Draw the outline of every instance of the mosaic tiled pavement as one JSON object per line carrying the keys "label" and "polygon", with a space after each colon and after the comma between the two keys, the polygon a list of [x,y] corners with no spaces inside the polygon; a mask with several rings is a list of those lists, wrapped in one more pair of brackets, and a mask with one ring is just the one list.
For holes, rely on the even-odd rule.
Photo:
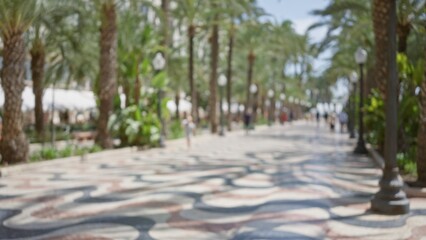
{"label": "mosaic tiled pavement", "polygon": [[183,146],[161,150],[127,153],[119,157],[74,163],[62,162],[49,167],[41,167],[0,178],[0,239],[6,239],[220,239],[246,240],[251,239],[426,239],[426,199],[411,199],[411,213],[403,216],[381,216],[368,211],[370,198],[377,190],[377,183],[381,173],[368,158],[355,156],[350,153],[354,143],[349,142],[346,135],[334,134],[308,123],[300,123],[290,126],[259,129],[247,136],[241,132],[230,134],[224,138],[210,137],[195,139],[196,145],[189,152]]}

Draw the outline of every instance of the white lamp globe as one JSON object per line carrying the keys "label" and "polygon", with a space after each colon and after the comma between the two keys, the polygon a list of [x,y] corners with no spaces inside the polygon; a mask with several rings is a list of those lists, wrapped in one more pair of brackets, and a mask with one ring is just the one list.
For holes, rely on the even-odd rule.
{"label": "white lamp globe", "polygon": [[350,80],[352,83],[356,83],[358,80],[358,75],[355,71],[353,72],[352,72],[350,76]]}
{"label": "white lamp globe", "polygon": [[256,93],[257,91],[257,86],[255,84],[251,84],[250,87],[250,89],[249,89],[252,94]]}
{"label": "white lamp globe", "polygon": [[367,58],[367,51],[364,49],[360,47],[359,47],[356,52],[355,55],[355,59],[358,65],[359,64],[364,64],[366,62]]}
{"label": "white lamp globe", "polygon": [[163,56],[160,52],[157,52],[153,60],[153,66],[156,71],[163,70],[165,66],[166,62]]}
{"label": "white lamp globe", "polygon": [[221,74],[218,79],[218,85],[222,87],[226,85],[227,81],[227,79],[225,75],[223,74]]}

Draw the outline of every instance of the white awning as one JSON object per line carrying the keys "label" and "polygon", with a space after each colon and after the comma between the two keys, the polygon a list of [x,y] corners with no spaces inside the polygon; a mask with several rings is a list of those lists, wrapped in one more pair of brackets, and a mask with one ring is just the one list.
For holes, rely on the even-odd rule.
{"label": "white awning", "polygon": [[[46,88],[43,97],[43,106],[44,110],[51,109],[53,105],[55,110],[86,110],[96,108],[96,102],[94,94],[90,91],[68,90],[62,89],[58,89]],[[33,110],[35,105],[35,97],[33,93],[32,89],[33,88],[26,86],[22,95],[23,102],[22,106],[22,110],[25,111]],[[0,107],[3,107],[5,98],[5,96],[2,88],[0,88]]]}

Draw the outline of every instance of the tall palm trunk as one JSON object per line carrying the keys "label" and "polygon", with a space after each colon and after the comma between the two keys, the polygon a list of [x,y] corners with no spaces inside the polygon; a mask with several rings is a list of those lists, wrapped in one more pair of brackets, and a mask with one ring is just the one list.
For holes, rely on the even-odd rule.
{"label": "tall palm trunk", "polygon": [[228,131],[232,131],[232,121],[231,104],[232,84],[232,61],[233,55],[234,35],[234,26],[232,23],[231,28],[229,34],[228,50],[227,75],[227,95],[228,109],[227,116],[228,124],[227,122]]}
{"label": "tall palm trunk", "polygon": [[210,112],[209,117],[210,115],[211,132],[216,134],[218,128],[217,113],[217,98],[216,94],[217,90],[217,71],[219,51],[219,28],[217,23],[218,21],[218,14],[216,14],[214,20],[211,39],[211,64],[210,87],[210,100],[209,104],[210,108]]}
{"label": "tall palm trunk", "polygon": [[387,77],[389,76],[388,71],[388,66],[389,64],[387,52],[388,52],[390,40],[388,38],[388,33],[387,24],[390,20],[389,18],[390,14],[389,13],[391,5],[389,1],[379,0],[373,0],[373,25],[375,40],[375,49],[376,47],[375,56],[375,72],[374,79],[377,83],[380,92],[383,98],[385,98]]}
{"label": "tall palm trunk", "polygon": [[248,64],[247,83],[247,87],[246,85],[247,91],[247,99],[246,101],[245,114],[249,108],[252,107],[253,107],[252,104],[251,96],[250,87],[252,83],[253,67],[254,67],[255,55],[252,49],[249,53],[248,56]]}
{"label": "tall palm trunk", "polygon": [[44,72],[45,58],[45,54],[44,45],[40,38],[36,38],[33,43],[32,48],[30,52],[31,56],[31,66],[33,86],[33,92],[35,96],[35,128],[38,136],[41,141],[44,142],[44,116],[43,105],[42,101],[44,88],[43,87]]}
{"label": "tall palm trunk", "polygon": [[2,161],[7,164],[23,162],[27,160],[29,148],[29,144],[23,131],[23,115],[21,110],[22,104],[22,94],[25,88],[24,77],[25,49],[25,45],[22,31],[18,30],[9,33],[3,37],[3,65],[1,82],[5,97],[2,133],[2,137],[0,143],[0,149],[2,157]]}
{"label": "tall palm trunk", "polygon": [[98,132],[96,141],[102,148],[110,148],[114,146],[108,129],[108,122],[110,114],[113,109],[113,97],[115,93],[116,83],[116,57],[117,37],[116,14],[115,6],[112,0],[102,5],[101,16],[100,41],[101,50],[100,57],[100,91],[99,95],[100,101],[99,111],[100,113],[98,123]]}
{"label": "tall palm trunk", "polygon": [[398,45],[398,52],[401,53],[406,53],[407,51],[407,44],[409,35],[411,31],[411,26],[410,24],[406,24],[398,23],[397,27]]}
{"label": "tall palm trunk", "polygon": [[175,115],[175,119],[178,120],[180,119],[180,110],[179,106],[180,102],[180,94],[178,89],[175,93],[175,100],[176,106]]}
{"label": "tall palm trunk", "polygon": [[135,80],[134,95],[134,104],[139,105],[141,90],[141,84],[139,76],[139,71],[140,59],[138,59],[136,64],[136,76]]}
{"label": "tall palm trunk", "polygon": [[[425,149],[426,143],[426,69],[425,67],[424,78],[421,84],[421,90],[420,113],[420,119],[418,132],[417,143],[417,169],[418,179],[417,181],[421,186],[426,187],[426,147]],[[425,57],[426,55],[426,47],[425,49]]]}
{"label": "tall palm trunk", "polygon": [[195,30],[195,26],[191,24],[188,28],[189,49],[189,56],[188,71],[189,77],[188,75],[190,91],[192,108],[191,110],[191,114],[194,119],[196,119],[197,101],[196,91],[194,83],[194,42]]}
{"label": "tall palm trunk", "polygon": [[[373,0],[373,27],[375,39],[375,49],[376,47],[375,56],[374,79],[378,87],[381,96],[384,100],[386,97],[386,85],[387,79],[389,75],[389,62],[388,51],[390,43],[387,24],[390,20],[391,2],[386,0]],[[379,151],[383,156],[384,146],[384,132],[383,132],[378,144],[379,146]]]}

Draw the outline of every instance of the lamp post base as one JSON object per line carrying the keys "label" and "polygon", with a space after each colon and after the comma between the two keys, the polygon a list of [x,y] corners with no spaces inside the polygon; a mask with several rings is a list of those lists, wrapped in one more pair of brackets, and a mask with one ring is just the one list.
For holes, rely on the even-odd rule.
{"label": "lamp post base", "polygon": [[162,136],[160,136],[159,143],[159,147],[161,148],[165,148],[166,146],[164,141],[164,137]]}
{"label": "lamp post base", "polygon": [[406,193],[402,190],[403,184],[400,178],[398,168],[390,169],[385,168],[383,171],[383,176],[379,183],[380,187],[380,191],[376,193],[371,201],[371,210],[380,213],[390,215],[400,215],[408,213],[410,208],[409,201],[406,197]]}
{"label": "lamp post base", "polygon": [[221,136],[225,136],[224,129],[220,129],[219,134],[217,135]]}
{"label": "lamp post base", "polygon": [[368,152],[367,148],[366,147],[364,142],[362,141],[358,141],[356,148],[354,149],[354,153],[357,154],[367,154]]}

